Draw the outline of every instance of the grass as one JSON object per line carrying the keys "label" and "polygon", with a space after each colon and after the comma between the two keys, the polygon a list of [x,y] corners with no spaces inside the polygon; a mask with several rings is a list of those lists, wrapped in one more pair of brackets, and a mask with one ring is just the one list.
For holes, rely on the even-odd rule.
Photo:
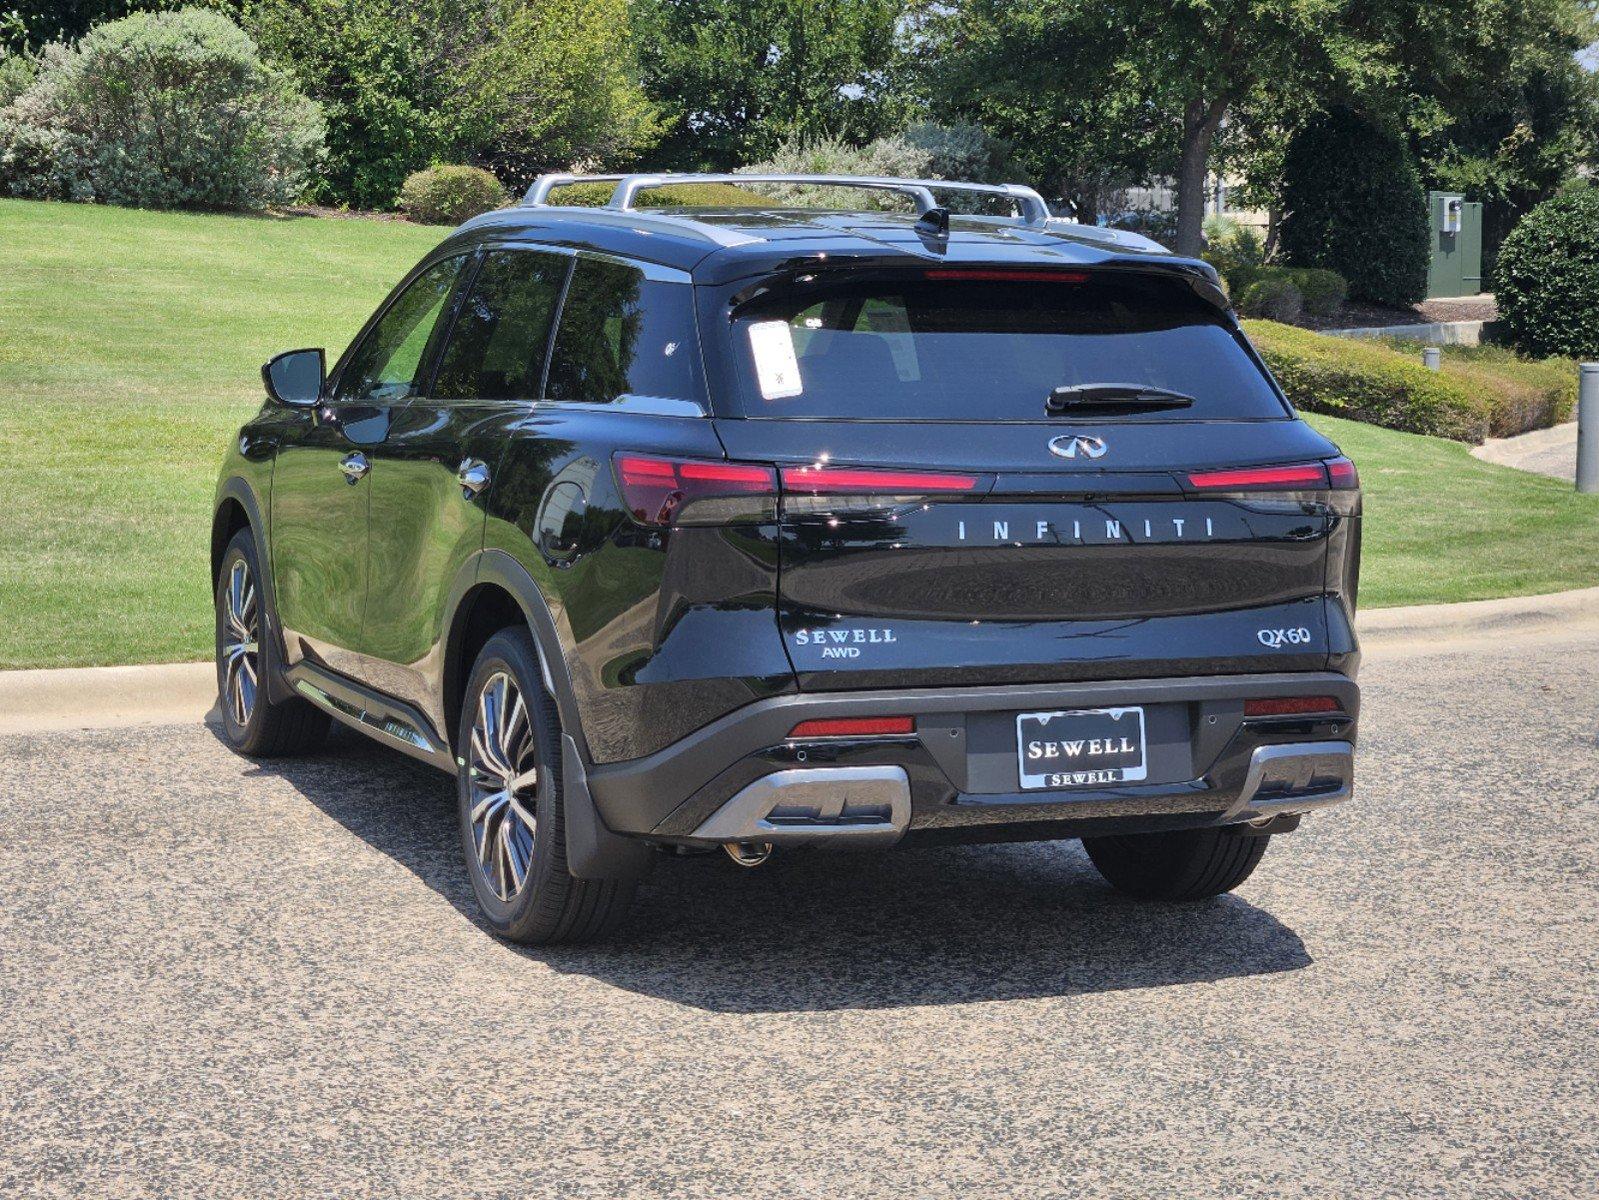
{"label": "grass", "polygon": [[1312,414],[1307,421],[1334,441],[1357,463],[1365,495],[1361,604],[1368,607],[1475,600],[1592,586],[1599,581],[1599,496],[1576,494],[1571,483],[1481,462],[1461,443]]}
{"label": "grass", "polygon": [[[0,497],[0,667],[87,665],[206,658],[211,638],[207,538],[216,468],[228,439],[261,401],[258,365],[277,349],[320,344],[337,353],[389,288],[439,238],[442,231],[390,222],[204,216],[3,200],[0,204]],[[1368,492],[1363,602],[1382,605],[1534,593],[1584,585],[1599,577],[1599,499],[1575,496],[1566,484],[1479,463],[1458,444],[1315,417],[1360,464]]]}
{"label": "grass", "polygon": [[387,222],[206,216],[5,200],[0,202],[0,499],[0,668],[178,660],[206,657],[210,640],[207,529],[217,468],[226,442],[262,401],[258,366],[276,350],[320,343],[335,352],[345,344],[395,281],[442,235],[440,230]]}

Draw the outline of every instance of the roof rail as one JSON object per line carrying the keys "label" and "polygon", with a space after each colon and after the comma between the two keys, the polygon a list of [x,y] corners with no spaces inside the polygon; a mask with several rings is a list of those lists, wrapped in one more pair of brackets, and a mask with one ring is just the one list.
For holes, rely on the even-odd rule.
{"label": "roof rail", "polygon": [[935,191],[952,191],[994,196],[1009,200],[1025,225],[1043,226],[1050,218],[1048,205],[1036,190],[1021,184],[986,184],[969,182],[869,176],[791,174],[577,174],[557,173],[538,176],[525,195],[523,205],[547,207],[549,194],[556,188],[578,183],[612,183],[616,185],[605,208],[632,212],[638,195],[648,189],[674,185],[704,183],[743,184],[798,184],[888,190],[912,197],[921,213],[937,207]]}

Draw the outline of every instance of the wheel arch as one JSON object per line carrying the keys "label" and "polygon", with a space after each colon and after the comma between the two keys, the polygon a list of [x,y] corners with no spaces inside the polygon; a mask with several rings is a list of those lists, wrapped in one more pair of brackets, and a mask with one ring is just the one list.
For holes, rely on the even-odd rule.
{"label": "wheel arch", "polygon": [[652,855],[645,844],[613,833],[600,817],[587,785],[587,765],[590,759],[579,709],[558,630],[550,606],[535,581],[522,565],[504,551],[486,550],[462,573],[447,625],[440,697],[447,726],[446,735],[452,747],[460,721],[467,679],[481,647],[495,632],[519,621],[529,631],[538,659],[544,686],[553,698],[562,724],[562,774],[565,811],[567,870],[580,879],[637,879],[647,872]]}

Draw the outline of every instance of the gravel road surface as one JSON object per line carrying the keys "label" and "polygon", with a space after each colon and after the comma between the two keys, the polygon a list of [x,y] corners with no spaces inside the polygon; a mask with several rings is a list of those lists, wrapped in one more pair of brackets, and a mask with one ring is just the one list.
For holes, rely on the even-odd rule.
{"label": "gravel road surface", "polygon": [[644,890],[625,938],[605,948],[526,952],[497,943],[475,924],[457,852],[451,785],[425,767],[351,739],[319,758],[259,766],[232,756],[203,725],[0,738],[0,1197],[1176,1197],[1595,1197],[1599,1174],[1599,634],[1586,634],[1387,654],[1369,665],[1357,801],[1278,841],[1238,895],[1190,907],[1139,905],[1108,892],[1075,844],[902,851],[876,857],[795,856],[743,873],[720,857],[665,862]]}

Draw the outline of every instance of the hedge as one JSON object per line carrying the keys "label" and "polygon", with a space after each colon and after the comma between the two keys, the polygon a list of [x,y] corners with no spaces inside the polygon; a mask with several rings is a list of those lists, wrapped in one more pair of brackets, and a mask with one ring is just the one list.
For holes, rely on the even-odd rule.
{"label": "hedge", "polygon": [[[636,196],[634,203],[640,207],[773,207],[774,202],[769,198],[733,185],[725,184],[685,184],[645,191]],[[615,189],[612,183],[581,183],[558,188],[551,193],[549,202],[561,205],[604,206]]]}
{"label": "hedge", "polygon": [[422,224],[457,225],[473,217],[500,207],[506,202],[505,191],[494,175],[480,168],[461,165],[440,165],[413,173],[407,177],[397,197],[397,205],[412,220]]}
{"label": "hedge", "polygon": [[1563,360],[1528,361],[1494,348],[1444,348],[1444,370],[1434,373],[1421,364],[1418,347],[1401,350],[1382,343],[1331,337],[1268,321],[1246,321],[1245,330],[1294,405],[1304,411],[1328,414],[1404,431],[1434,435],[1477,445],[1488,436],[1508,436],[1557,423],[1569,414],[1575,397],[1576,365]]}

